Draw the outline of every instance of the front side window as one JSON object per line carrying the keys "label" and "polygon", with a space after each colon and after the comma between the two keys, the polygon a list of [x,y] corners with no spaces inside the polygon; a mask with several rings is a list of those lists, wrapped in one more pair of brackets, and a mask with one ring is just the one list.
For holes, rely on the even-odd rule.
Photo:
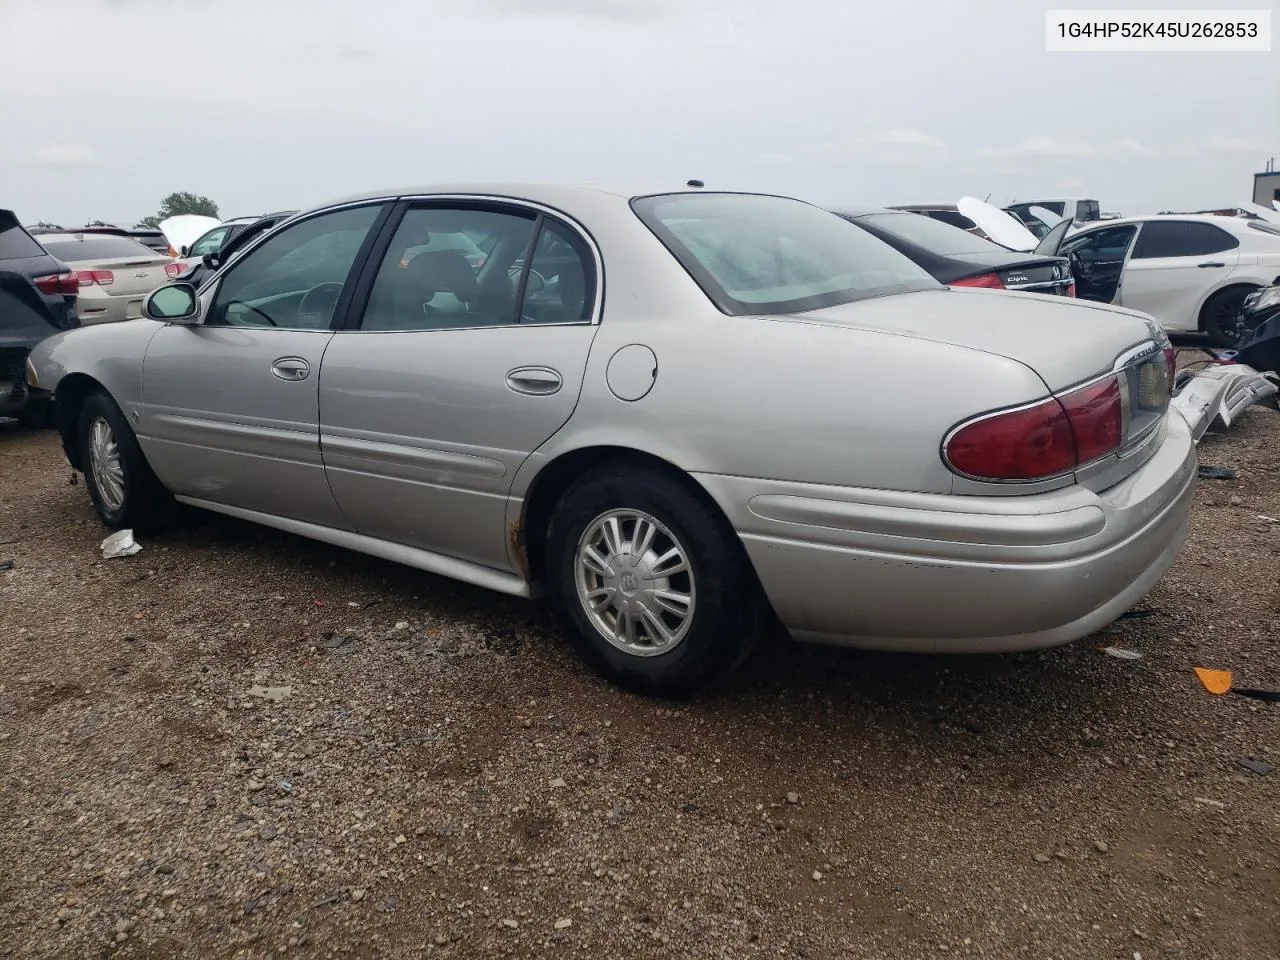
{"label": "front side window", "polygon": [[1097,229],[1068,239],[1062,244],[1061,251],[1063,255],[1074,253],[1082,260],[1090,263],[1117,262],[1124,260],[1136,229],[1132,224],[1114,227]]}
{"label": "front side window", "polygon": [[382,208],[378,204],[320,214],[286,227],[233,264],[219,284],[208,313],[207,323],[236,326],[328,330],[339,298],[364,241]]}
{"label": "front side window", "polygon": [[220,248],[230,228],[225,225],[211,230],[198,239],[188,250],[188,256],[194,257],[217,252]]}
{"label": "front side window", "polygon": [[732,315],[777,314],[814,310],[878,296],[942,288],[928,273],[881,240],[840,217],[801,201],[773,196],[701,193],[656,195],[634,199],[631,206],[722,312]]}
{"label": "front side window", "polygon": [[1143,259],[1202,256],[1237,248],[1238,240],[1227,232],[1211,224],[1192,221],[1161,221],[1153,220],[1143,224],[1133,254],[1134,259]]}

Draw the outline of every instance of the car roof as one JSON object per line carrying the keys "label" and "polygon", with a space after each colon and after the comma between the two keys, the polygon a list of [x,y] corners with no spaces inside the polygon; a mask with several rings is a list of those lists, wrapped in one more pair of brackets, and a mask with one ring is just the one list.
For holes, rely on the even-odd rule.
{"label": "car roof", "polygon": [[517,199],[552,206],[572,206],[606,199],[623,200],[655,195],[686,193],[735,193],[753,195],[769,195],[763,192],[702,187],[690,187],[685,184],[626,185],[578,183],[497,182],[463,182],[383,189],[345,196],[311,207],[307,211],[366,201],[404,197],[457,195]]}
{"label": "car roof", "polygon": [[1245,227],[1249,222],[1248,218],[1207,214],[1155,214],[1153,215],[1126,217],[1102,221],[1094,221],[1081,228],[1079,232],[1096,229],[1100,226],[1111,226],[1166,221],[1196,222],[1212,224],[1229,230]]}
{"label": "car roof", "polygon": [[958,205],[955,203],[941,203],[937,204],[916,204],[894,205],[889,206],[888,209],[892,210],[914,212],[932,210],[941,210],[958,212]]}

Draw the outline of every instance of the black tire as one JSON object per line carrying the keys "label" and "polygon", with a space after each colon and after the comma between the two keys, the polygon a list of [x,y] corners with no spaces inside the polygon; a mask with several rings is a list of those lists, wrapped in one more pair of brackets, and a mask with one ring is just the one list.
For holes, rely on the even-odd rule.
{"label": "black tire", "polygon": [[[88,396],[81,409],[76,430],[87,489],[96,511],[107,526],[114,529],[151,530],[163,524],[172,516],[174,505],[172,495],[163,486],[150,468],[124,415],[112,399],[104,393],[99,392]],[[115,443],[121,474],[122,495],[117,504],[110,493],[104,494],[95,475],[91,433],[100,421],[106,424]]]}
{"label": "black tire", "polygon": [[[747,658],[766,621],[766,604],[740,540],[715,505],[691,482],[651,468],[617,464],[603,466],[580,479],[564,494],[551,515],[547,529],[546,576],[551,601],[581,656],[613,683],[643,694],[670,697],[686,696],[729,674]],[[578,548],[589,528],[610,511],[637,511],[655,520],[666,529],[656,533],[650,557],[675,543],[687,559],[692,588],[679,572],[661,581],[694,597],[683,636],[666,651],[646,656],[628,652],[608,640],[580,599],[578,584]],[[646,579],[630,581],[635,594],[644,594]],[[656,639],[655,631],[644,623],[636,629]]]}
{"label": "black tire", "polygon": [[1203,306],[1200,315],[1200,327],[1214,346],[1225,348],[1233,347],[1239,342],[1241,331],[1238,322],[1244,299],[1257,288],[1253,287],[1237,286],[1224,289],[1212,295]]}

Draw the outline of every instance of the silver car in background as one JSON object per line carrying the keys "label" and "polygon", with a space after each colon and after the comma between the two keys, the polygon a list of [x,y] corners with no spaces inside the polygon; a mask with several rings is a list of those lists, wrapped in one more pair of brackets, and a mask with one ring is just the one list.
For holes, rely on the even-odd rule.
{"label": "silver car in background", "polygon": [[81,324],[88,325],[140,318],[146,295],[179,275],[183,268],[171,258],[157,252],[131,237],[102,233],[45,232],[39,235],[40,244],[54,257],[63,262],[74,271],[78,283],[77,310]]}
{"label": "silver car in background", "polygon": [[[1173,354],[1159,325],[1136,312],[1032,295],[946,288],[877,238],[824,210],[787,197],[688,190],[640,194],[591,188],[484,185],[429,188],[359,196],[309,211],[266,236],[196,290],[178,283],[152,293],[143,322],[59,334],[36,348],[27,373],[33,384],[55,392],[65,450],[109,527],[147,527],[162,521],[171,498],[516,595],[549,595],[582,655],[616,682],[656,694],[686,693],[733,669],[773,617],[801,640],[916,651],[1001,651],[1061,645],[1105,626],[1148,592],[1176,556],[1186,536],[1196,457],[1186,424],[1168,409]],[[430,238],[462,235],[485,252],[480,262]]]}

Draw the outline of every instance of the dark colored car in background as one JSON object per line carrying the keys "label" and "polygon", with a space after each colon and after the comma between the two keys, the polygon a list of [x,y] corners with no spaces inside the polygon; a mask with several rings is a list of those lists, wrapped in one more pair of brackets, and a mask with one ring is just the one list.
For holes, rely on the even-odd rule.
{"label": "dark colored car in background", "polygon": [[[177,279],[184,283],[188,283],[197,288],[223,264],[263,234],[295,214],[298,210],[289,210],[269,213],[237,229],[228,236],[223,238],[219,247],[215,251],[203,253],[202,259]],[[201,244],[198,240],[193,246],[193,250]]]}
{"label": "dark colored car in background", "polygon": [[1237,359],[1260,371],[1280,371],[1280,282],[1254,292],[1245,298],[1239,318],[1240,338],[1236,347]]}
{"label": "dark colored car in background", "polygon": [[[935,218],[897,209],[834,210],[834,212],[892,246],[928,272],[941,283],[949,285],[993,288],[1075,297],[1075,283],[1068,258],[1014,252],[965,230]],[[1065,222],[1054,229],[1065,232],[1070,222]]]}
{"label": "dark colored car in background", "polygon": [[30,349],[50,335],[79,325],[75,307],[79,286],[75,272],[48,253],[22,225],[11,210],[0,209],[0,416],[18,416],[25,421],[41,422],[47,411],[49,398],[35,395],[26,385],[25,364]]}

